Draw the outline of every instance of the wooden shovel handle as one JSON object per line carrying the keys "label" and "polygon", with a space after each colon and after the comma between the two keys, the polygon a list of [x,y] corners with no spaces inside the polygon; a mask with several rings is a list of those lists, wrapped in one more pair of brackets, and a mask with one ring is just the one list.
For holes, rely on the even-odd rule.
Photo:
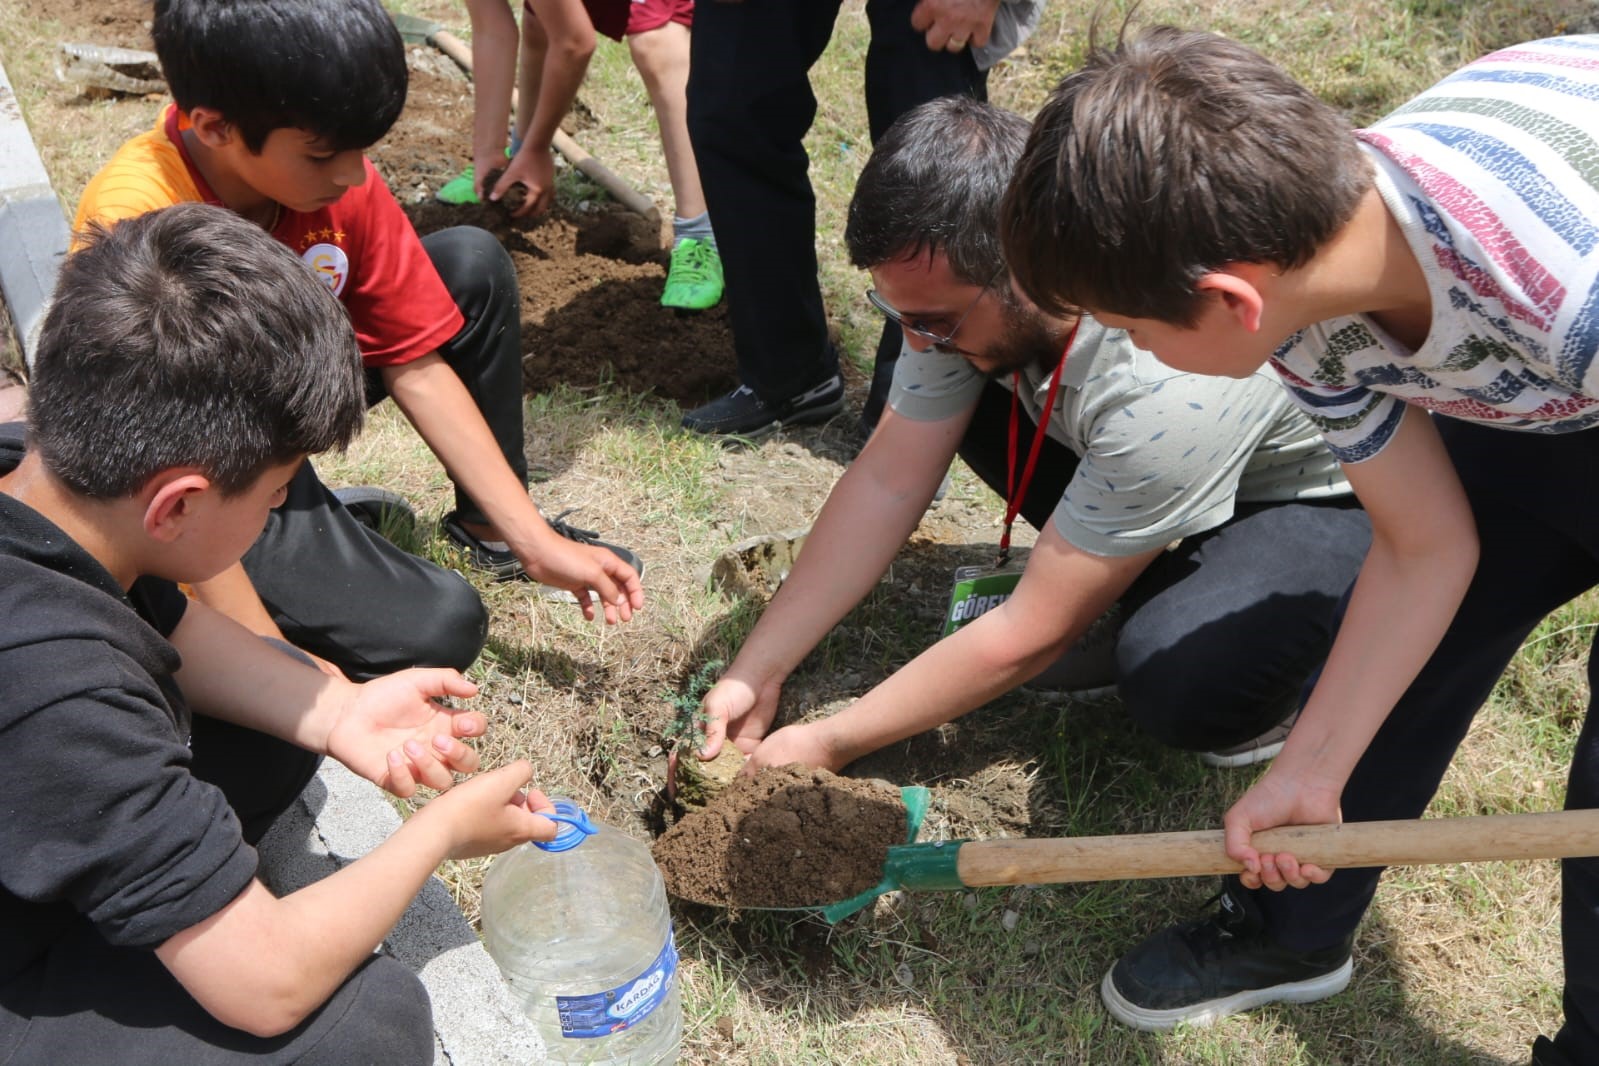
{"label": "wooden shovel handle", "polygon": [[[1255,833],[1254,844],[1261,851],[1292,853],[1299,860],[1329,868],[1573,857],[1599,855],[1599,809],[1560,812],[1282,827]],[[962,843],[955,866],[962,882],[968,886],[1039,884],[1235,873],[1242,867],[1225,854],[1222,830],[1050,839],[1008,839]]]}
{"label": "wooden shovel handle", "polygon": [[[619,176],[582,148],[564,131],[557,129],[552,140],[552,146],[566,158],[570,164],[588,177],[626,207],[660,226],[661,220],[659,210],[651,200],[630,186]],[[431,43],[460,66],[470,75],[474,71],[470,46],[449,31],[440,29],[431,36]],[[516,107],[516,92],[513,88],[512,107]]]}

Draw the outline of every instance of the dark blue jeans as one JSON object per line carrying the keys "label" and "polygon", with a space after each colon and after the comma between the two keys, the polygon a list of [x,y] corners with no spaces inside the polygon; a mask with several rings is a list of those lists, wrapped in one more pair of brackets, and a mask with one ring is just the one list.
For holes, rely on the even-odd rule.
{"label": "dark blue jeans", "polygon": [[[769,402],[782,402],[837,373],[837,355],[830,343],[817,273],[815,203],[803,141],[818,108],[808,73],[830,41],[841,0],[702,0],[695,10],[687,107],[689,132],[723,264],[740,381]],[[872,39],[865,61],[865,92],[871,137],[875,141],[905,110],[938,97],[957,93],[986,99],[986,78],[968,53],[931,52],[909,21],[916,0],[867,0]],[[897,338],[883,347],[895,358],[899,350]],[[839,145],[837,150],[864,153],[861,146]]]}
{"label": "dark blue jeans", "polygon": [[[1279,723],[1296,707],[1307,679],[1319,668],[1331,644],[1337,603],[1357,572],[1370,542],[1370,522],[1350,496],[1328,501],[1238,505],[1234,517],[1217,528],[1184,539],[1176,549],[1162,553],[1122,596],[1123,624],[1115,647],[1117,683],[1126,712],[1141,728],[1166,744],[1196,752],[1240,745]],[[994,383],[986,387],[960,450],[961,457],[1001,496],[1005,494],[1009,392]],[[1036,529],[1048,522],[1079,460],[1068,448],[1047,437],[1021,513]],[[1026,455],[1035,427],[1024,419],[1019,436],[1020,454]]]}
{"label": "dark blue jeans", "polygon": [[[1355,769],[1341,799],[1346,822],[1417,818],[1423,813],[1474,716],[1523,641],[1546,614],[1599,582],[1599,432],[1553,435],[1506,432],[1437,417],[1436,421],[1474,510],[1482,549],[1478,570],[1440,646],[1390,714]],[[1573,1062],[1599,1062],[1599,859],[1573,859],[1562,863],[1562,932],[1566,967],[1565,1024],[1555,1042]],[[1292,949],[1307,950],[1334,944],[1354,931],[1375,893],[1380,868],[1338,870],[1328,883],[1305,890],[1255,893],[1275,940]],[[1599,807],[1599,739],[1590,713],[1580,733],[1568,782],[1567,808]],[[1588,669],[1591,686],[1597,680],[1591,652]]]}

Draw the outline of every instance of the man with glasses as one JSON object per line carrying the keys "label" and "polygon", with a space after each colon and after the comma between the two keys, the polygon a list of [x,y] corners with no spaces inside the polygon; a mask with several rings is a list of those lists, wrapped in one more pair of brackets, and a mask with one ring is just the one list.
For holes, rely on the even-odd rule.
{"label": "man with glasses", "polygon": [[[1366,553],[1371,529],[1326,447],[1268,370],[1240,380],[1194,376],[1171,370],[1090,318],[1056,320],[1012,292],[999,241],[999,205],[1029,129],[1023,118],[969,98],[945,97],[908,112],[884,136],[857,184],[845,234],[853,261],[873,275],[867,299],[905,335],[886,412],[872,438],[832,491],[793,569],[724,677],[705,697],[707,759],[731,739],[757,766],[801,762],[834,770],[879,747],[940,725],[1027,681],[1069,688],[1114,682],[1131,719],[1154,737],[1224,767],[1270,759],[1286,736],[1303,686],[1331,645],[1333,610]],[[770,732],[784,679],[837,622],[870,590],[914,529],[956,453],[1040,534],[1013,591],[978,604],[977,615],[836,716]],[[1101,624],[1110,654],[1100,667],[1080,640],[1115,605],[1114,618]]]}

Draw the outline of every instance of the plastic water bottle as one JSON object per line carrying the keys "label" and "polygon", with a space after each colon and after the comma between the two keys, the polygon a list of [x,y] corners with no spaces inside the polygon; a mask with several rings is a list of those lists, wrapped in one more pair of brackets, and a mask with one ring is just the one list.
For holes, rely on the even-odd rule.
{"label": "plastic water bottle", "polygon": [[481,920],[486,945],[525,1011],[544,1037],[550,1062],[640,1066],[674,1063],[678,1059],[682,1021],[676,952],[663,880],[646,846],[614,828],[591,822],[575,802],[553,800],[562,829],[553,842],[531,842],[497,857],[484,877]]}

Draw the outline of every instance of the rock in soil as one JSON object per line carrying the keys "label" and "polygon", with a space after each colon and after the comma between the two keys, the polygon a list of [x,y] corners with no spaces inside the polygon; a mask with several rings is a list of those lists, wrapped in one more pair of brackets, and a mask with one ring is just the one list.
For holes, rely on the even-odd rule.
{"label": "rock in soil", "polygon": [[687,810],[697,810],[705,807],[729,788],[743,769],[746,756],[731,743],[727,743],[713,760],[701,761],[686,747],[678,749],[681,753],[675,767],[676,779],[675,800]]}
{"label": "rock in soil", "polygon": [[657,841],[652,852],[663,873],[668,891],[679,897],[716,906],[799,908],[821,906],[853,897],[880,883],[889,846],[905,842],[907,814],[897,789],[879,782],[847,778],[796,765],[765,769],[752,778],[740,778],[705,809],[687,815]]}

